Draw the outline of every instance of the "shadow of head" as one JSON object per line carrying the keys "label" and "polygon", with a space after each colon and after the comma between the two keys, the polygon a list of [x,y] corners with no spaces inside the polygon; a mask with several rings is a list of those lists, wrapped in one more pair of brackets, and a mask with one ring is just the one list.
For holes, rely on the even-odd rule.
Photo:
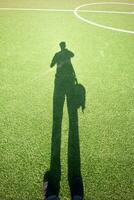
{"label": "shadow of head", "polygon": [[59,43],[59,45],[62,51],[63,50],[66,48],[66,43],[63,41]]}

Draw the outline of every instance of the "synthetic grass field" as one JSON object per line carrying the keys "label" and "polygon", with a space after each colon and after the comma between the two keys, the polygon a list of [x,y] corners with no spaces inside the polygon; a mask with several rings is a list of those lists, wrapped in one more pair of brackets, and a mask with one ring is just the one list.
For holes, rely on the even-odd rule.
{"label": "synthetic grass field", "polygon": [[[81,160],[81,171],[83,179],[85,199],[90,200],[133,200],[133,188],[134,184],[133,157],[134,107],[134,34],[105,29],[91,25],[77,18],[72,11],[68,12],[62,11],[48,11],[0,10],[0,200],[42,200],[42,182],[44,173],[49,169],[51,152],[52,111],[53,91],[55,69],[49,70],[50,63],[53,56],[59,50],[58,43],[65,40],[68,48],[76,54],[72,61],[77,75],[78,81],[84,85],[86,89],[86,108],[84,114],[79,110],[79,125]],[[4,1],[0,0],[0,8],[25,8],[74,9],[79,6],[87,3],[100,2],[91,0],[49,1],[47,0],[33,1]],[[80,16],[97,23],[125,30],[130,30],[134,32],[134,15],[130,14],[124,14],[79,12]],[[67,156],[68,134],[68,118],[66,105],[65,103],[62,131],[61,160],[61,183],[60,196],[62,200],[70,199],[70,194],[67,177]],[[134,12],[134,5],[106,5],[100,5],[86,6],[80,9],[90,10]],[[129,2],[123,0],[120,2]]]}

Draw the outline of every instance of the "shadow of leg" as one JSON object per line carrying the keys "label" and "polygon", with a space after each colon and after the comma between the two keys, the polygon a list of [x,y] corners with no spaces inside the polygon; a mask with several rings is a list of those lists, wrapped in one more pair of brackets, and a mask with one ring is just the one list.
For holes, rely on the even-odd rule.
{"label": "shadow of leg", "polygon": [[81,174],[80,157],[80,150],[79,139],[78,120],[78,112],[75,104],[74,93],[72,90],[72,86],[70,91],[69,89],[67,93],[67,103],[69,118],[69,130],[68,149],[68,177],[71,194],[72,198],[77,195],[83,198],[83,183]]}
{"label": "shadow of leg", "polygon": [[63,107],[65,98],[64,87],[63,89],[61,82],[60,84],[60,80],[56,79],[55,81],[55,85],[53,99],[53,120],[52,133],[51,152],[51,157],[50,170],[44,177],[44,179],[47,179],[43,182],[48,182],[48,185],[46,193],[45,191],[47,197],[49,196],[56,195],[58,198],[60,187],[61,171],[60,156],[61,138],[61,129],[63,113]]}

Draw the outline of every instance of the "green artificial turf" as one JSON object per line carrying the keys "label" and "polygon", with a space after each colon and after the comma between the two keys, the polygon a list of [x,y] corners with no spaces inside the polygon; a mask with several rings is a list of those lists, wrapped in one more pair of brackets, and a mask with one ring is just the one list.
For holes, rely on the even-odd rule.
{"label": "green artificial turf", "polygon": [[[67,47],[76,54],[72,61],[79,82],[85,86],[86,90],[86,108],[83,114],[79,109],[79,131],[80,141],[81,171],[83,179],[85,200],[132,200],[134,180],[133,173],[133,153],[134,107],[134,34],[130,34],[102,29],[92,26],[81,21],[75,17],[73,13],[63,12],[17,11],[0,11],[0,200],[42,200],[43,176],[50,166],[51,148],[52,117],[53,113],[52,108],[54,80],[55,70],[49,71],[49,66],[52,58],[55,52],[59,51],[58,43],[63,40],[67,42]],[[60,196],[62,200],[70,199],[70,194],[67,176],[68,117],[65,102],[62,131],[61,158],[61,183]],[[133,16],[110,16],[96,14],[82,13],[81,16],[103,24],[134,31]],[[0,7],[25,7],[64,8],[74,8],[78,6],[92,1],[86,1],[82,0],[65,2],[49,1],[37,3],[35,1],[28,3],[22,0],[20,4],[15,1],[11,4],[9,1],[1,2]]]}

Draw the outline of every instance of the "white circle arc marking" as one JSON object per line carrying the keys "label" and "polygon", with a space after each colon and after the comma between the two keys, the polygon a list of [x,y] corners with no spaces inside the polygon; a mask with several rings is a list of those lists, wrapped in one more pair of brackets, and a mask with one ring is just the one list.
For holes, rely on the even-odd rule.
{"label": "white circle arc marking", "polygon": [[74,13],[76,17],[85,22],[92,25],[96,26],[100,28],[107,29],[114,31],[127,33],[132,34],[134,34],[134,31],[128,30],[117,28],[116,28],[109,26],[104,25],[96,23],[90,20],[86,19],[85,18],[80,16],[78,13],[80,9],[87,6],[96,5],[116,5],[114,4],[121,5],[129,5],[134,6],[134,3],[127,3],[123,2],[125,3],[119,2],[101,2],[99,3],[90,3],[79,6],[76,8],[75,7]]}

